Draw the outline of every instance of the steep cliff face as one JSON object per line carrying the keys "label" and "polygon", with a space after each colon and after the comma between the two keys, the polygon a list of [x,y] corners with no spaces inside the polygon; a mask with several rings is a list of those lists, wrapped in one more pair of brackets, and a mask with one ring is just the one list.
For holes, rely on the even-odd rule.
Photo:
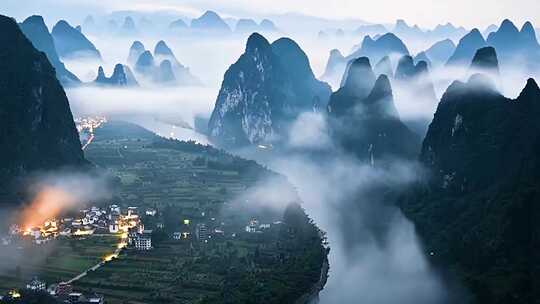
{"label": "steep cliff face", "polygon": [[311,111],[315,108],[326,105],[330,90],[329,86],[316,80],[309,66],[309,60],[293,40],[282,38],[271,44],[260,34],[254,33],[248,39],[245,52],[240,57],[226,72],[209,124],[210,137],[216,142],[222,145],[239,146],[253,144],[262,144],[275,142],[285,135],[288,126],[297,116],[300,112]]}
{"label": "steep cliff face", "polygon": [[392,89],[387,75],[381,75],[376,80],[368,59],[363,56],[353,62],[350,67],[343,87],[331,95],[328,107],[328,123],[331,136],[336,143],[346,151],[352,153],[361,160],[374,165],[383,165],[388,161],[395,159],[414,159],[420,148],[420,138],[406,127],[401,121],[393,101]]}
{"label": "steep cliff face", "polygon": [[312,109],[316,110],[324,108],[326,105],[331,93],[331,89],[329,85],[316,79],[310,65],[308,57],[296,42],[288,38],[280,38],[271,44],[273,52],[278,56],[284,71],[288,76],[294,96],[294,107],[302,109]]}
{"label": "steep cliff face", "polygon": [[537,203],[540,199],[540,162],[538,156],[540,152],[540,90],[534,80],[529,80],[519,97],[514,100],[506,98],[497,92],[489,79],[484,76],[475,75],[466,83],[456,82],[450,86],[442,98],[423,144],[420,160],[428,170],[423,183],[418,185],[402,203],[403,210],[414,222],[434,262],[453,272],[472,293],[471,303],[534,303],[540,294],[532,286],[539,286],[539,258],[536,252],[540,245],[540,226],[536,220],[540,217],[540,210]]}
{"label": "steep cliff face", "polygon": [[42,17],[35,15],[24,20],[19,26],[24,34],[32,43],[36,49],[46,54],[49,61],[52,64],[56,71],[56,75],[62,84],[68,86],[80,84],[81,82],[74,74],[70,72],[60,60],[52,37]]}
{"label": "steep cliff face", "polygon": [[0,181],[6,181],[14,177],[20,176],[34,170],[57,168],[63,166],[77,166],[85,163],[79,139],[67,98],[62,87],[55,74],[55,70],[44,53],[38,52],[21,31],[14,20],[4,16],[0,16],[0,44],[3,48],[0,52],[0,148]]}

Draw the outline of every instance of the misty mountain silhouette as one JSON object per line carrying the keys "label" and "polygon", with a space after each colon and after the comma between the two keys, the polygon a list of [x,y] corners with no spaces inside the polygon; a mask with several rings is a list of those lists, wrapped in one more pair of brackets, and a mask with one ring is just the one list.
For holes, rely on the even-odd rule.
{"label": "misty mountain silhouette", "polygon": [[238,20],[236,26],[235,31],[241,33],[250,33],[258,30],[258,24],[252,19],[243,19],[243,18]]}
{"label": "misty mountain silhouette", "polygon": [[223,33],[227,33],[232,32],[230,28],[220,16],[216,13],[212,11],[207,11],[198,18],[191,20],[191,28],[197,30],[208,32]]}
{"label": "misty mountain silhouette", "polygon": [[101,55],[92,42],[89,41],[85,36],[70,25],[65,20],[61,20],[53,27],[52,34],[56,48],[60,57],[69,57],[73,58],[78,57],[86,57],[101,60]]}
{"label": "misty mountain silhouette", "polygon": [[278,31],[278,29],[275,24],[271,20],[267,19],[263,19],[259,25],[262,32],[271,32]]}
{"label": "misty mountain silhouette", "polygon": [[70,72],[60,60],[55,47],[52,35],[50,34],[46,25],[42,17],[35,15],[25,19],[23,23],[19,24],[20,27],[25,36],[30,40],[35,48],[45,53],[49,61],[55,69],[57,78],[61,81],[62,84],[67,86],[81,84],[80,80],[74,74]]}
{"label": "misty mountain silhouette", "polygon": [[505,19],[501,24],[497,31],[490,33],[487,39],[487,45],[492,46],[496,49],[500,63],[505,67],[514,67],[517,65],[526,67],[533,71],[540,67],[540,46],[537,41],[535,29],[530,22],[526,22],[520,31],[510,20]]}
{"label": "misty mountain silhouette", "polygon": [[180,19],[178,19],[170,23],[169,28],[169,29],[180,30],[188,29],[189,28],[187,24],[184,20]]}
{"label": "misty mountain silhouette", "polygon": [[124,19],[122,26],[119,29],[119,33],[125,35],[133,35],[138,33],[138,31],[134,21],[132,17],[130,16],[126,16]]}
{"label": "misty mountain silhouette", "polygon": [[140,56],[146,51],[145,47],[142,42],[138,41],[134,41],[131,46],[129,52],[128,59],[127,57],[127,61],[131,66],[135,65]]}
{"label": "misty mountain silhouette", "polygon": [[162,61],[157,69],[154,74],[154,81],[158,83],[175,83],[177,80],[173,70],[173,65],[170,60],[167,59]]}
{"label": "misty mountain silhouette", "polygon": [[427,57],[430,61],[432,65],[441,65],[446,63],[455,51],[456,47],[453,41],[449,39],[444,39],[446,40],[439,41],[434,44],[428,49],[424,52]]}
{"label": "misty mountain silhouette", "polygon": [[481,34],[477,28],[472,30],[460,40],[452,56],[448,59],[447,66],[455,65],[468,66],[477,50],[481,48],[486,46],[486,42]]}
{"label": "misty mountain silhouette", "polygon": [[390,78],[394,78],[394,75],[390,58],[388,56],[384,56],[376,65],[375,64],[374,71],[377,76],[377,77],[381,75],[385,75]]}
{"label": "misty mountain silhouette", "polygon": [[353,58],[363,57],[367,57],[373,62],[377,62],[386,56],[395,55],[409,55],[409,51],[406,46],[400,38],[392,33],[388,33],[381,36],[374,40],[368,36],[364,37],[364,39],[359,50],[356,51],[347,57],[349,60]]}
{"label": "misty mountain silhouette", "polygon": [[139,57],[135,65],[135,72],[139,73],[146,76],[147,77],[152,77],[155,67],[155,62],[154,57],[150,51],[144,51]]}
{"label": "misty mountain silhouette", "polygon": [[121,87],[138,86],[138,83],[135,78],[129,67],[121,64],[116,64],[113,73],[110,78],[106,76],[103,67],[100,66],[98,69],[98,75],[94,82],[95,84],[100,85],[112,86]]}
{"label": "misty mountain silhouette", "polygon": [[500,74],[499,69],[499,64],[496,50],[492,47],[485,47],[478,50],[477,51],[471,63],[470,70],[474,73],[478,73],[478,72],[487,74],[496,77],[494,80],[498,80]]}
{"label": "misty mountain silhouette", "polygon": [[[403,42],[395,35],[391,33],[387,33],[373,40],[370,36],[365,36],[359,48],[343,59],[337,53],[331,54],[325,69],[325,73],[320,78],[331,83],[337,83],[340,87],[344,85],[343,76],[347,76],[349,66],[356,58],[365,57],[369,58],[371,62],[375,62],[377,63],[385,57],[395,55],[408,55],[409,51]],[[336,81],[341,78],[340,82]],[[386,75],[390,77],[392,75]]]}
{"label": "misty mountain silhouette", "polygon": [[372,165],[381,165],[394,158],[406,158],[411,159],[415,158],[420,148],[420,137],[412,132],[401,122],[393,101],[392,89],[387,75],[380,75],[376,81],[368,57],[362,57],[353,61],[345,78],[344,84],[339,90],[332,94],[327,108],[330,133],[334,141],[345,150],[353,154],[361,160],[368,162]]}

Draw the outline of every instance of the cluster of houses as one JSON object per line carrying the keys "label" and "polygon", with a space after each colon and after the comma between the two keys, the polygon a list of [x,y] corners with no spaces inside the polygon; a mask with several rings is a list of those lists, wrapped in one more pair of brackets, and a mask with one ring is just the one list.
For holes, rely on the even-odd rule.
{"label": "cluster of houses", "polygon": [[80,134],[82,130],[88,130],[89,133],[93,133],[95,129],[101,126],[102,124],[107,122],[107,121],[106,117],[100,116],[89,116],[85,117],[75,117],[74,121],[78,130]]}
{"label": "cluster of houses", "polygon": [[[261,233],[265,231],[266,230],[271,228],[271,224],[265,223],[261,223],[257,220],[255,219],[251,219],[245,227],[245,232],[250,233]],[[282,222],[274,222],[274,224],[279,224]]]}
{"label": "cluster of houses", "polygon": [[[11,225],[9,236],[2,239],[3,244],[7,245],[18,238],[27,239],[38,245],[48,242],[60,236],[71,237],[83,237],[98,234],[128,234],[142,236],[146,235],[152,231],[144,230],[144,225],[139,214],[137,207],[129,207],[123,210],[117,205],[114,204],[104,208],[93,206],[87,209],[80,210],[75,216],[67,216],[61,219],[50,219],[45,221],[42,225],[31,227],[22,228],[18,225]],[[144,212],[148,215],[153,216],[157,213],[155,209],[148,209]],[[143,248],[147,248],[147,242],[144,237],[141,237],[141,242],[134,242],[134,244],[144,243]]]}
{"label": "cluster of houses", "polygon": [[[73,304],[105,304],[104,296],[96,293],[91,293],[85,294],[78,292],[74,292],[73,288],[70,284],[66,283],[53,284],[49,286],[43,281],[36,277],[34,277],[31,281],[26,284],[26,291],[29,292],[39,293],[44,292],[48,293],[62,303]],[[22,293],[18,290],[12,289],[3,296],[0,296],[0,300],[14,300],[19,301],[22,297]]]}

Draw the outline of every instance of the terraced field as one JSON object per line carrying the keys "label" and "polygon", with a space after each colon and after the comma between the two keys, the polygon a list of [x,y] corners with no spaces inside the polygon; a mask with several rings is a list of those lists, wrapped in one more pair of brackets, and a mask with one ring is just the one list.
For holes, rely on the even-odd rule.
{"label": "terraced field", "polygon": [[116,248],[119,239],[115,236],[93,236],[86,239],[76,239],[60,238],[52,242],[42,245],[36,245],[28,244],[19,248],[10,248],[10,254],[4,255],[0,262],[0,269],[4,270],[0,279],[0,292],[4,292],[13,288],[22,288],[34,276],[38,276],[50,284],[68,280],[74,277],[99,262],[106,256],[112,253]]}
{"label": "terraced field", "polygon": [[[86,292],[94,291],[104,295],[108,303],[263,303],[291,303],[300,297],[312,292],[313,287],[327,275],[321,271],[326,260],[327,251],[322,246],[322,234],[301,209],[295,190],[284,178],[251,161],[241,159],[214,148],[193,143],[165,139],[135,125],[121,122],[109,122],[96,130],[94,140],[85,150],[85,157],[111,176],[114,184],[114,196],[111,202],[126,208],[131,205],[137,207],[147,229],[152,229],[152,250],[144,252],[125,248],[118,257],[73,283],[74,290]],[[10,281],[12,277],[0,279],[0,287],[16,287],[28,281],[26,274],[35,273],[49,283],[68,279],[90,267],[115,249],[115,238],[93,238],[83,241],[65,240],[51,243],[51,252],[33,253],[45,257],[46,262],[35,260],[40,269],[36,273],[23,268],[19,272],[23,273],[15,286]],[[257,233],[246,233],[245,226],[257,219]],[[188,237],[178,240],[172,238],[173,232],[187,231]],[[158,210],[155,216],[145,215],[144,211],[150,208]],[[202,224],[205,228],[205,236],[197,235]],[[259,223],[266,226],[259,229]]]}

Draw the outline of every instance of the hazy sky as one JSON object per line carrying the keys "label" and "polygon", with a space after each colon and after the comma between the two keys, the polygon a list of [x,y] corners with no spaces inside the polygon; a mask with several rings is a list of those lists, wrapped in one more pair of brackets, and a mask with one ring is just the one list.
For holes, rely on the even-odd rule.
{"label": "hazy sky", "polygon": [[200,14],[204,10],[211,9],[230,16],[239,17],[261,17],[265,15],[290,12],[294,12],[329,18],[357,18],[372,22],[393,22],[398,18],[402,18],[411,23],[416,23],[422,26],[431,27],[438,23],[450,21],[454,23],[468,27],[478,26],[482,27],[494,23],[499,24],[502,19],[509,18],[520,24],[526,20],[531,20],[535,24],[540,24],[540,0],[369,0],[232,0],[75,0],[1,0],[0,12],[21,19],[31,14],[37,13],[53,19],[64,18],[77,21],[90,13],[109,12],[115,10],[167,10],[176,11],[191,16]]}

